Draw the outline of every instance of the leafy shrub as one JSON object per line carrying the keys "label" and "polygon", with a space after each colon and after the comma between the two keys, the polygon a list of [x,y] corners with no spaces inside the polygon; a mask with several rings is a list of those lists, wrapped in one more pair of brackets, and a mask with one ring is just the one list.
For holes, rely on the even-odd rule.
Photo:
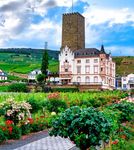
{"label": "leafy shrub", "polygon": [[2,129],[0,127],[0,143],[1,143],[6,140],[6,138]]}
{"label": "leafy shrub", "polygon": [[65,110],[67,107],[67,105],[65,101],[61,100],[60,93],[52,93],[48,95],[48,101],[46,103],[46,108],[51,112],[56,112],[57,113],[61,111],[61,110]]}
{"label": "leafy shrub", "polygon": [[78,92],[80,90],[77,88],[53,88],[52,91],[55,92]]}
{"label": "leafy shrub", "polygon": [[85,108],[93,106],[92,105],[89,100],[81,100],[80,102],[80,106],[82,106],[82,108]]}
{"label": "leafy shrub", "polygon": [[21,136],[21,128],[20,128],[17,126],[13,125],[12,128],[13,126],[12,131],[11,135],[10,133],[9,135],[9,139],[19,139]]}
{"label": "leafy shrub", "polygon": [[95,107],[100,107],[102,105],[101,101],[96,98],[93,99],[93,98],[89,100],[92,106]]}
{"label": "leafy shrub", "polygon": [[39,83],[42,83],[44,81],[45,77],[45,75],[43,74],[38,74],[36,78]]}
{"label": "leafy shrub", "polygon": [[[41,101],[39,100],[37,100],[33,99],[35,98],[31,98],[26,101],[31,105],[32,109],[31,108],[30,112],[33,113],[37,112],[42,109],[43,105],[42,107],[43,103],[42,99]],[[45,103],[45,102],[44,101],[44,103]]]}
{"label": "leafy shrub", "polygon": [[46,121],[44,116],[40,116],[40,117],[33,118],[29,118],[30,123],[29,121],[29,123],[31,127],[31,132],[37,132],[45,129],[47,125]]}
{"label": "leafy shrub", "polygon": [[100,145],[101,140],[103,140],[105,141],[109,139],[109,137],[111,130],[111,125],[102,112],[100,112],[93,108],[90,108],[80,109],[80,107],[76,106],[68,109],[52,122],[52,127],[53,127],[49,134],[52,136],[52,135],[56,136],[58,135],[62,137],[68,137],[79,147],[83,150],[85,150],[90,147],[93,146]]}
{"label": "leafy shrub", "polygon": [[122,122],[129,121],[134,118],[134,103],[123,101],[120,103],[116,104],[112,104],[110,107],[111,109],[118,110],[121,112],[120,117],[120,121]]}
{"label": "leafy shrub", "polygon": [[28,88],[27,88],[26,84],[18,83],[14,83],[8,86],[8,91],[11,92],[28,92]]}
{"label": "leafy shrub", "polygon": [[31,128],[30,124],[26,123],[28,124],[23,124],[21,125],[21,129],[22,135],[25,135],[30,133],[31,129]]}

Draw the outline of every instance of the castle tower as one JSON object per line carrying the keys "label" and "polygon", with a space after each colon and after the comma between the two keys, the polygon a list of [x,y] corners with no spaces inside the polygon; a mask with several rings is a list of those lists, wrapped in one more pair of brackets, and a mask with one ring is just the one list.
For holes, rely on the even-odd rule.
{"label": "castle tower", "polygon": [[85,47],[85,19],[81,14],[77,13],[66,13],[68,14],[63,14],[62,23],[62,44],[61,49],[65,47],[66,45],[73,51],[80,49],[84,49]]}

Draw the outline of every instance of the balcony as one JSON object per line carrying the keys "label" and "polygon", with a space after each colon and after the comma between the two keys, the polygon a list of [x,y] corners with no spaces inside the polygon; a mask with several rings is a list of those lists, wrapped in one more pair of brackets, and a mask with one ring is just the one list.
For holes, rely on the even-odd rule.
{"label": "balcony", "polygon": [[71,79],[72,75],[71,72],[61,72],[60,74],[60,78],[69,79]]}
{"label": "balcony", "polygon": [[73,85],[102,85],[102,82],[73,82]]}

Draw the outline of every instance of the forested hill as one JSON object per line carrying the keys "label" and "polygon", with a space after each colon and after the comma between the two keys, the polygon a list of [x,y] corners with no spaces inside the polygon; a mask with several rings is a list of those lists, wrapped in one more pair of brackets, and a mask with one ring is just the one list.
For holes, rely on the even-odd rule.
{"label": "forested hill", "polygon": [[[22,54],[26,54],[34,56],[35,54],[35,56],[40,58],[41,56],[42,58],[42,54],[44,51],[44,49],[39,49],[25,48],[12,48],[2,49],[1,47],[0,52],[1,54],[2,52],[5,53],[11,53]],[[50,57],[56,59],[57,61],[58,57],[59,51],[53,50],[48,50],[50,49],[47,50]]]}

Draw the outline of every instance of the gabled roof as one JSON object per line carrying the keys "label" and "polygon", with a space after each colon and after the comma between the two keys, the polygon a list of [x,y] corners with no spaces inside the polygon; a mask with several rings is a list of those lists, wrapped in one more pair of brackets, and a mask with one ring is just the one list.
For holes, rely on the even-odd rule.
{"label": "gabled roof", "polygon": [[100,53],[100,51],[98,49],[94,48],[86,48],[84,49],[76,50],[74,53],[75,58],[84,57],[96,57],[97,56],[98,57]]}

